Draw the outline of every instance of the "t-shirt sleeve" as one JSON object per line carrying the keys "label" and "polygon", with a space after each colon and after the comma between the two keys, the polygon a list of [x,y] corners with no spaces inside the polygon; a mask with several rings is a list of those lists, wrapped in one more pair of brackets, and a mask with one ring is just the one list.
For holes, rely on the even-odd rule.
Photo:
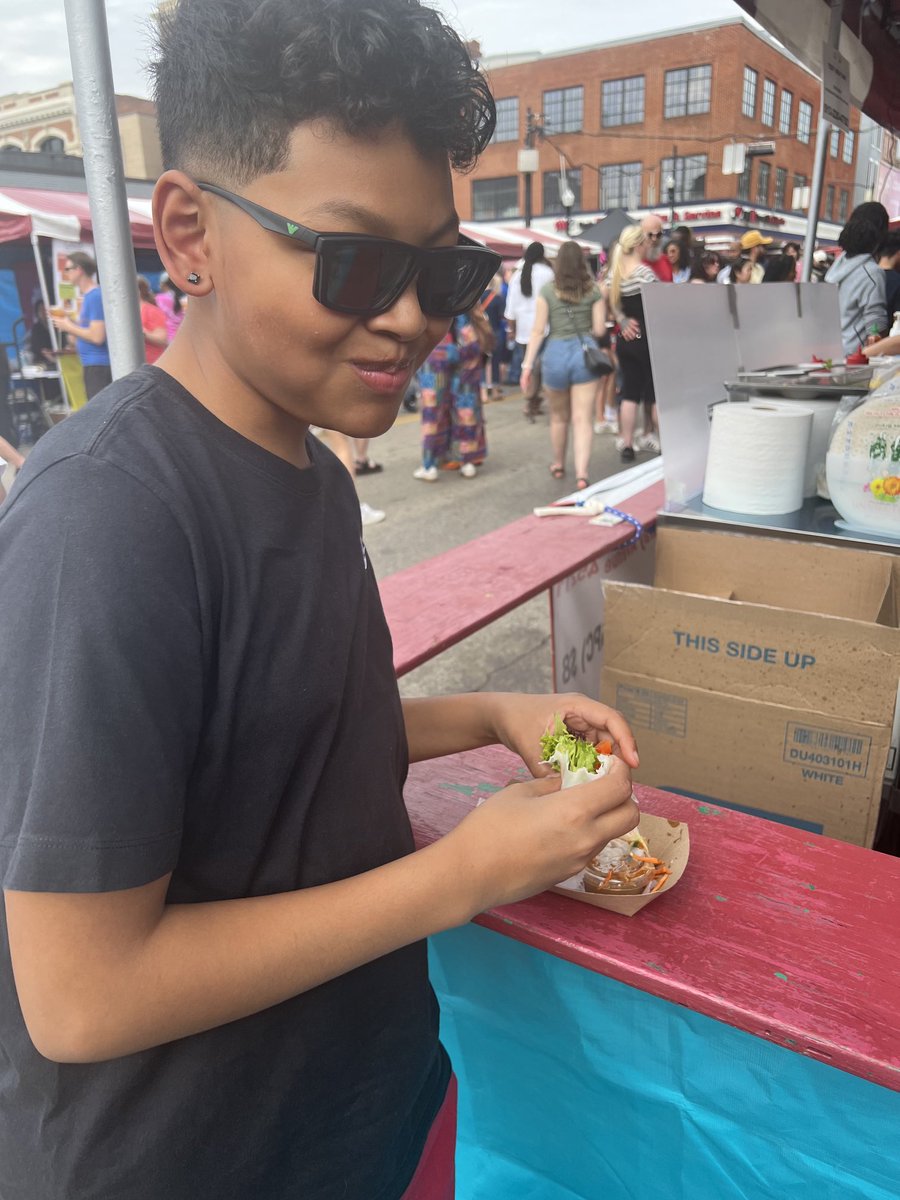
{"label": "t-shirt sleeve", "polygon": [[0,647],[0,880],[5,888],[33,891],[98,892],[141,886],[171,871],[178,858],[184,802],[198,746],[202,707],[201,627],[192,555],[186,537],[161,498],[117,467],[80,453],[23,478],[0,514],[0,611],[7,615]]}
{"label": "t-shirt sleeve", "polygon": [[93,289],[84,296],[80,314],[80,323],[82,328],[88,328],[92,321],[100,320],[105,321],[101,292],[99,287]]}

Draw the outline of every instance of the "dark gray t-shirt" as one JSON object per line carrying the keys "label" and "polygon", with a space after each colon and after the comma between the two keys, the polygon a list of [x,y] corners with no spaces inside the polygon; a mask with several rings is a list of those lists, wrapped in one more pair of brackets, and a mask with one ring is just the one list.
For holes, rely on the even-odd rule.
{"label": "dark gray t-shirt", "polygon": [[[96,892],[140,886],[172,871],[169,901],[191,903],[284,892],[359,874],[414,849],[402,797],[407,750],[386,622],[360,533],[358,505],[351,481],[332,454],[311,438],[312,467],[300,471],[225,426],[160,369],[146,367],[116,384],[37,443],[0,517],[0,879],[9,890]],[[421,944],[396,952],[263,1013],[154,1049],[101,1064],[55,1064],[36,1054],[18,1007],[0,905],[0,1200],[397,1200],[410,1179],[449,1077]]]}

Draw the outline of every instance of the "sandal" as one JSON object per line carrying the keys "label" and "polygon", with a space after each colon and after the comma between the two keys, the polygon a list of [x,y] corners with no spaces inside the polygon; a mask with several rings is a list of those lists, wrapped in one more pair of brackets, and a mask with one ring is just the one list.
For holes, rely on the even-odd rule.
{"label": "sandal", "polygon": [[584,490],[590,486],[588,478],[584,477],[578,477],[576,480],[576,490]]}
{"label": "sandal", "polygon": [[382,464],[377,463],[370,459],[356,460],[354,466],[354,472],[356,476],[363,476],[378,473],[383,470]]}
{"label": "sandal", "polygon": [[565,468],[558,465],[550,465],[550,473],[553,478],[558,480],[564,478],[565,472]]}

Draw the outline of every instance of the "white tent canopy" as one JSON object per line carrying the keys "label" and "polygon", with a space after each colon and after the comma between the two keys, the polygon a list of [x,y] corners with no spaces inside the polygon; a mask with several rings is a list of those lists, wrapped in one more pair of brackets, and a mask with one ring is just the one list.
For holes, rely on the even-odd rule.
{"label": "white tent canopy", "polygon": [[0,190],[0,240],[11,240],[4,235],[4,226],[7,232],[17,229],[14,237],[46,236],[60,240],[79,242],[81,238],[81,225],[77,216],[49,213],[24,205]]}

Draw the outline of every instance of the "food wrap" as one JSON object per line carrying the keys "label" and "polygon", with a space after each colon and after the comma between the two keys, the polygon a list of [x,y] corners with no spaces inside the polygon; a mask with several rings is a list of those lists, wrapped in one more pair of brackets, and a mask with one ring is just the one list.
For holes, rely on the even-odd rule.
{"label": "food wrap", "polygon": [[[584,886],[584,870],[556,885],[553,890],[572,899],[627,916],[634,915],[647,905],[672,889],[683,874],[689,854],[689,832],[685,823],[642,812],[640,825],[623,836],[623,840],[642,846],[652,856],[660,859],[668,866],[670,873],[659,890],[642,894],[622,894],[587,892]],[[563,788],[577,786],[609,773],[614,755],[597,752],[591,744],[570,734],[558,716],[555,726],[542,740],[543,759],[557,768],[561,776]]]}

